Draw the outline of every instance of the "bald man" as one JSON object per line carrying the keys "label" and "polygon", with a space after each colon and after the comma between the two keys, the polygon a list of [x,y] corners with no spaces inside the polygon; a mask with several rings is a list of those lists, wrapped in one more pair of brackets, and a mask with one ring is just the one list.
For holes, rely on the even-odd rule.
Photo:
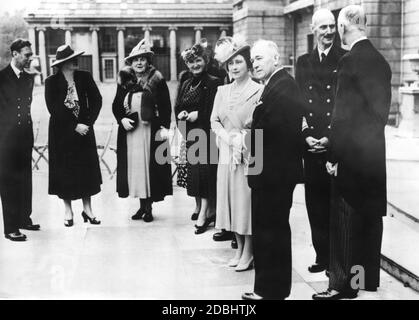
{"label": "bald man", "polygon": [[379,286],[380,256],[383,227],[382,216],[386,216],[386,169],[384,128],[387,122],[391,101],[391,70],[387,62],[366,37],[366,16],[362,6],[352,5],[342,9],[338,18],[338,28],[343,44],[350,46],[350,52],[340,60],[338,68],[335,107],[332,118],[330,140],[330,154],[327,170],[333,176],[334,196],[331,218],[331,246],[329,287],[327,291],[313,295],[314,300],[333,300],[345,298],[355,298],[359,290],[376,291]]}
{"label": "bald man", "polygon": [[312,241],[316,256],[315,262],[308,267],[309,272],[316,273],[328,269],[329,263],[330,189],[330,178],[326,169],[326,156],[329,145],[330,125],[334,102],[334,95],[336,88],[336,71],[339,59],[347,52],[338,45],[334,44],[336,36],[336,25],[334,16],[329,9],[319,9],[313,14],[311,28],[317,45],[313,51],[298,57],[296,68],[296,79],[303,97],[304,105],[304,115],[302,131],[304,140],[304,157],[305,201],[311,229]]}

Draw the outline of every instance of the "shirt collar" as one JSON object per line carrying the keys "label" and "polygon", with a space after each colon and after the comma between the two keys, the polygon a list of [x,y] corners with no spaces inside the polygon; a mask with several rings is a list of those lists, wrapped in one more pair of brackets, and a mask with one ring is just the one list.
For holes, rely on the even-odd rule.
{"label": "shirt collar", "polygon": [[279,67],[281,68],[276,69],[271,75],[269,78],[264,84],[266,86],[274,75],[281,70],[285,68],[283,67]]}
{"label": "shirt collar", "polygon": [[322,59],[322,57],[321,56],[323,52],[326,56],[327,57],[333,45],[330,46],[326,49],[322,51],[317,45],[317,48],[320,62]]}
{"label": "shirt collar", "polygon": [[13,63],[13,62],[10,63],[10,64],[12,68],[18,79],[20,78],[21,71],[22,72],[24,71],[19,70]]}
{"label": "shirt collar", "polygon": [[352,49],[353,48],[355,44],[359,42],[367,39],[367,37],[365,36],[363,36],[353,42],[350,47],[351,51]]}

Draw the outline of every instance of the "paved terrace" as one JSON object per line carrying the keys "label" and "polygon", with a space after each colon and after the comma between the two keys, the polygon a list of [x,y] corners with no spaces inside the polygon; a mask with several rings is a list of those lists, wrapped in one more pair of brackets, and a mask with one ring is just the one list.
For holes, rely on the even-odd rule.
{"label": "paved terrace", "polygon": [[[252,289],[254,270],[238,273],[226,266],[233,253],[228,242],[212,242],[213,228],[201,235],[194,235],[194,222],[190,221],[194,201],[187,196],[184,189],[176,187],[173,196],[154,206],[155,221],[149,224],[130,220],[130,216],[139,208],[136,199],[118,199],[115,190],[115,179],[110,179],[104,167],[102,192],[93,198],[93,208],[103,224],[99,226],[84,224],[80,215],[82,208],[81,201],[75,203],[75,225],[72,229],[63,227],[63,205],[59,198],[47,195],[47,165],[42,159],[38,170],[34,170],[34,202],[33,219],[43,227],[41,232],[26,231],[29,241],[17,244],[0,237],[0,299],[26,299],[31,298],[52,299],[240,299],[241,293]],[[293,242],[293,285],[290,299],[310,299],[315,290],[324,290],[328,286],[325,274],[310,274],[306,267],[314,261],[314,251],[311,246],[309,226],[305,207],[303,186],[299,185],[295,190],[291,219]],[[399,161],[393,158],[389,163],[389,200],[410,212],[417,211],[419,201],[415,195],[419,184],[418,163],[414,161]],[[401,259],[408,259],[413,264],[418,261],[416,246],[419,236],[414,231],[409,235],[396,227],[408,228],[412,227],[391,216],[385,218],[384,247]],[[359,300],[389,299],[419,299],[419,294],[401,283],[386,272],[382,271],[382,284],[377,293],[360,292]],[[113,119],[111,115],[111,103],[116,87],[107,85],[100,88],[104,98],[103,109],[97,123],[98,144],[105,140]],[[43,102],[43,88],[36,88],[33,109],[34,122],[39,123],[38,143],[46,143],[48,114]],[[389,154],[399,155],[405,151],[390,153],[402,143],[393,131]],[[111,167],[115,164],[113,152],[108,152],[105,159]],[[176,84],[171,82],[170,87],[173,92]]]}

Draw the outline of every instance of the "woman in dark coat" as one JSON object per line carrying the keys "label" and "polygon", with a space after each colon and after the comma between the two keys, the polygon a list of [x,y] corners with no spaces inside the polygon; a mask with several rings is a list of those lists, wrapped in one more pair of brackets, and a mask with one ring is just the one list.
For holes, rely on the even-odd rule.
{"label": "woman in dark coat", "polygon": [[71,205],[71,200],[82,199],[84,210],[82,214],[84,221],[93,224],[100,224],[93,214],[91,206],[91,196],[99,193],[102,181],[93,126],[99,114],[102,104],[102,97],[90,73],[77,70],[77,59],[83,52],[74,53],[70,46],[66,45],[57,48],[56,60],[52,66],[58,67],[58,72],[45,80],[45,97],[48,110],[50,114],[49,137],[49,194],[56,195],[64,200],[65,210],[65,226],[69,227],[73,226],[73,213]]}
{"label": "woman in dark coat", "polygon": [[[165,196],[173,194],[171,172],[170,146],[167,137],[167,133],[170,128],[171,116],[171,105],[169,91],[165,80],[161,73],[152,65],[152,59],[153,53],[143,39],[125,60],[130,65],[136,76],[136,87],[141,87],[133,90],[119,82],[117,92],[112,107],[114,115],[119,125],[117,143],[117,191],[119,196],[123,198],[130,196],[140,198],[140,209],[131,217],[134,221],[142,218],[145,222],[153,221],[152,208],[152,203],[164,200]],[[141,106],[136,107],[140,109],[138,121],[130,117],[139,101],[139,91],[143,91]],[[152,118],[142,121],[143,107],[149,107],[150,101],[153,112]],[[141,182],[136,179],[139,169],[143,172]],[[139,130],[144,130],[131,140],[131,135]],[[144,149],[139,155],[136,149],[134,156],[132,150],[139,148]],[[130,161],[135,158],[141,160],[132,165]],[[144,133],[149,137],[149,141],[144,141]],[[161,155],[160,150],[165,150],[165,154]],[[145,97],[149,97],[145,103]],[[144,150],[145,146],[150,150]]]}
{"label": "woman in dark coat", "polygon": [[[200,145],[206,148],[206,150],[198,150],[202,157],[202,151],[206,151],[205,161],[192,162],[191,156],[188,151],[187,178],[187,192],[189,196],[195,197],[196,203],[196,208],[191,218],[193,220],[197,220],[195,233],[198,234],[205,232],[211,222],[215,221],[216,182],[218,153],[215,145],[211,146],[211,141],[215,141],[215,139],[210,139],[211,132],[210,119],[217,87],[222,84],[221,80],[208,74],[207,68],[210,57],[209,52],[200,44],[195,44],[192,48],[185,50],[182,55],[189,70],[189,76],[184,75],[179,78],[183,80],[179,86],[178,94],[175,108],[176,118],[179,120],[178,125],[180,131],[187,141],[187,149],[189,150],[196,142]],[[199,129],[204,135],[206,139],[203,144],[198,138],[188,137],[192,130],[197,131],[193,129]],[[212,155],[214,159],[211,162],[211,151],[217,153]]]}

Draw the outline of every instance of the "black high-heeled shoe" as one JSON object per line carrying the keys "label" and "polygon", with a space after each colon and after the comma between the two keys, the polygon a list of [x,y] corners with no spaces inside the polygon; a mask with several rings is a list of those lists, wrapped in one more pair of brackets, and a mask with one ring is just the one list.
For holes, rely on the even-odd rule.
{"label": "black high-heeled shoe", "polygon": [[64,220],[64,223],[65,227],[72,227],[74,223],[73,224],[73,219],[69,219],[71,220]]}
{"label": "black high-heeled shoe", "polygon": [[82,215],[83,219],[85,223],[88,221],[90,222],[90,224],[98,225],[102,222],[101,221],[96,219],[96,217],[94,218],[90,218],[83,210]]}
{"label": "black high-heeled shoe", "polygon": [[208,228],[210,224],[214,222],[215,224],[215,215],[214,215],[211,217],[206,219],[203,225],[201,226],[195,225],[196,231],[195,229],[195,234],[201,234],[205,232]]}

